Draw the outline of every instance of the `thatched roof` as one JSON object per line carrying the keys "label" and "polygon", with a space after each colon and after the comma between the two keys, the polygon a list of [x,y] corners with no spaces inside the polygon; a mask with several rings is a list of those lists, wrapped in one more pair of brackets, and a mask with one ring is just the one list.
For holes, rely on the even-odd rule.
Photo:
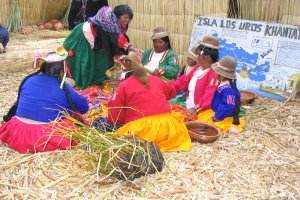
{"label": "thatched roof", "polygon": [[0,23],[8,26],[10,14],[11,5],[10,7],[10,2],[16,1],[18,4],[21,12],[21,16],[23,25],[30,25],[39,23],[44,22],[50,19],[56,18],[57,19],[61,19],[64,15],[69,4],[70,0],[10,0],[0,0]]}

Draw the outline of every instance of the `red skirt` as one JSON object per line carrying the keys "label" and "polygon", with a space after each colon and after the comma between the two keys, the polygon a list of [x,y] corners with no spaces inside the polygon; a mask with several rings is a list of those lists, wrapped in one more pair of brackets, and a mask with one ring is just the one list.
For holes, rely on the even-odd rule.
{"label": "red skirt", "polygon": [[[22,121],[16,117],[13,117],[12,119],[5,123],[0,127],[0,140],[5,143],[11,148],[21,153],[27,153],[44,152],[58,150],[65,150],[69,149],[77,143],[66,138],[53,131],[53,123],[47,124],[32,124]],[[73,127],[75,126],[69,122],[65,122],[64,120],[58,123],[58,125]]]}

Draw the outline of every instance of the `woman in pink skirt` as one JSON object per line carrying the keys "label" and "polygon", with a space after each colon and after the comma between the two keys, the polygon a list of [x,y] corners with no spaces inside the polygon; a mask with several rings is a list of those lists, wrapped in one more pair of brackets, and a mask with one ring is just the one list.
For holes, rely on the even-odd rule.
{"label": "woman in pink skirt", "polygon": [[11,109],[9,115],[4,117],[4,122],[0,128],[0,140],[11,148],[21,153],[31,153],[48,151],[52,151],[58,149],[62,150],[69,149],[74,143],[73,141],[63,136],[56,131],[60,127],[73,127],[74,125],[66,120],[63,119],[63,112],[75,112],[84,113],[88,111],[88,106],[87,99],[84,97],[79,95],[70,85],[62,81],[64,74],[64,69],[66,68],[65,61],[68,53],[64,52],[62,53],[49,53],[46,58],[42,58],[39,62],[41,68],[36,72],[26,77],[22,82],[19,88],[18,97],[14,107],[16,109]]}

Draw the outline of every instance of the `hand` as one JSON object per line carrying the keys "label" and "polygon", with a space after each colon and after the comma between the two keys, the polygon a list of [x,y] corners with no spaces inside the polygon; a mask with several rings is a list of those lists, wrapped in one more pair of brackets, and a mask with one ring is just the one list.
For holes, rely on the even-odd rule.
{"label": "hand", "polygon": [[164,70],[160,68],[156,69],[152,72],[152,75],[159,76],[159,77],[163,75],[164,74]]}
{"label": "hand", "polygon": [[188,111],[189,112],[193,114],[197,114],[197,109],[195,108],[189,108]]}
{"label": "hand", "polygon": [[131,43],[127,43],[124,45],[124,49],[130,51],[131,49],[132,47],[133,49],[133,45]]}

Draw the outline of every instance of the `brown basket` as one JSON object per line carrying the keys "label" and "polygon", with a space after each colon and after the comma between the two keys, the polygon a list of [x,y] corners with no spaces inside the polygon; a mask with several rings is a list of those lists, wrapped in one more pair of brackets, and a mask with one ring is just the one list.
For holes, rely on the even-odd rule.
{"label": "brown basket", "polygon": [[241,97],[241,104],[244,105],[250,104],[253,103],[254,99],[255,101],[256,95],[256,94],[252,92],[246,90],[242,90],[240,91]]}
{"label": "brown basket", "polygon": [[202,123],[198,121],[189,121],[191,122],[186,122],[186,126],[188,130],[190,137],[191,137],[192,141],[196,141],[202,143],[207,143],[214,142],[220,135],[219,130],[215,127],[205,123]]}

